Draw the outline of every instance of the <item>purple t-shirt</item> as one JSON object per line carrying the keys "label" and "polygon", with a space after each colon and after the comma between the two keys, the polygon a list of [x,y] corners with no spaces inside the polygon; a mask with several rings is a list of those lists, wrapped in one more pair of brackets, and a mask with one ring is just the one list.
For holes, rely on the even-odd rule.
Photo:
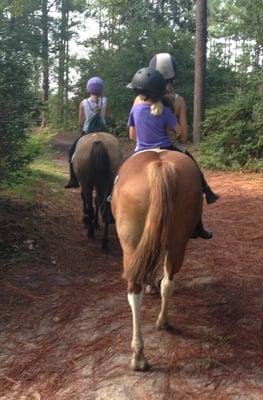
{"label": "purple t-shirt", "polygon": [[168,107],[164,107],[161,116],[155,116],[151,114],[151,104],[146,103],[142,103],[132,107],[129,117],[128,124],[129,127],[135,127],[136,131],[136,146],[135,151],[142,150],[150,148],[162,147],[164,148],[173,145],[166,131],[167,127],[173,129],[176,125],[176,117]]}

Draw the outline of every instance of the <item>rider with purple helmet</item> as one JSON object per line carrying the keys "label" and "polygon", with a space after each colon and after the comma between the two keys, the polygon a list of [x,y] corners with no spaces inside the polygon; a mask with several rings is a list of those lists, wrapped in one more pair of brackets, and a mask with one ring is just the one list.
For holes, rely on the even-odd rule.
{"label": "rider with purple helmet", "polygon": [[100,95],[101,95],[104,89],[104,84],[103,80],[99,77],[91,77],[87,82],[87,91],[89,94]]}
{"label": "rider with purple helmet", "polygon": [[[78,122],[82,135],[97,131],[105,131],[106,118],[108,114],[108,109],[107,98],[103,96],[104,84],[103,80],[100,77],[96,76],[88,79],[86,86],[88,95],[85,99],[81,101],[79,108],[79,115]],[[69,150],[69,161],[70,177],[69,181],[64,188],[71,188],[78,187],[79,185],[73,169],[72,161],[72,157],[75,151],[76,146],[79,139],[79,137],[71,146]],[[97,125],[96,127],[94,122],[96,118]]]}

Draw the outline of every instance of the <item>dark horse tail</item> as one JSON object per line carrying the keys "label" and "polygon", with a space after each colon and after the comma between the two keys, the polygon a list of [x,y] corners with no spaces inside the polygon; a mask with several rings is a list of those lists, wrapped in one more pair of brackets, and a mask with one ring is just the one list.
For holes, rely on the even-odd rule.
{"label": "dark horse tail", "polygon": [[161,263],[164,262],[168,247],[168,241],[173,240],[172,236],[172,232],[175,221],[175,204],[177,189],[177,171],[173,162],[160,160],[151,161],[147,168],[147,176],[149,191],[149,197],[148,210],[144,227],[143,233],[130,266],[124,274],[124,278],[138,283],[145,283],[152,284],[155,280]]}
{"label": "dark horse tail", "polygon": [[113,179],[111,170],[111,166],[110,157],[107,149],[103,142],[98,140],[94,142],[91,149],[90,158],[90,162],[89,166],[91,170],[92,183],[96,190],[98,202],[104,222],[107,224],[114,222],[111,210],[110,204],[107,200],[112,191],[113,183]]}
{"label": "dark horse tail", "polygon": [[106,187],[110,179],[111,172],[110,167],[110,159],[108,151],[103,142],[98,140],[94,142],[91,149],[90,158],[90,167],[92,170],[93,183],[95,187],[100,186]]}

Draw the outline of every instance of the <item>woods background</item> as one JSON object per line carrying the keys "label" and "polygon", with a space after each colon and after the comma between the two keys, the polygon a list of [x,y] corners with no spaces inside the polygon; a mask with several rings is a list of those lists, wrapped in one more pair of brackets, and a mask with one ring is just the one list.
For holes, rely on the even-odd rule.
{"label": "woods background", "polygon": [[[176,92],[184,96],[188,107],[188,115],[192,136],[196,133],[192,128],[194,109],[194,88],[196,17],[200,1],[182,0],[136,0],[132,1],[124,0],[0,0],[0,180],[11,179],[36,156],[39,150],[30,132],[33,126],[52,127],[58,129],[77,130],[77,113],[79,102],[85,95],[86,80],[93,75],[100,75],[105,81],[105,94],[109,99],[111,112],[110,131],[117,135],[126,135],[127,116],[132,103],[132,95],[125,87],[137,69],[147,65],[154,54],[160,52],[169,52],[176,56],[178,69],[176,83]],[[230,169],[252,169],[257,171],[262,167],[263,145],[263,71],[263,9],[261,0],[211,0],[203,2],[205,7],[204,23],[207,27],[207,51],[205,61],[205,107],[201,132],[200,161],[204,167]],[[77,41],[85,50],[74,55],[73,47]],[[98,28],[94,35],[94,22]]]}

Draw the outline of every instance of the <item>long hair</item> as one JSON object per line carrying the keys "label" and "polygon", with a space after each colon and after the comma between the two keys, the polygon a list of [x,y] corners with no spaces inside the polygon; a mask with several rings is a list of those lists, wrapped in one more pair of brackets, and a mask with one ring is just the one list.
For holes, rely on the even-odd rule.
{"label": "long hair", "polygon": [[173,163],[169,161],[155,160],[150,162],[147,168],[147,175],[149,191],[149,198],[148,211],[142,236],[138,245],[129,269],[124,273],[123,277],[128,280],[138,283],[153,283],[158,272],[160,264],[164,262],[171,230],[175,222],[175,214],[176,184],[177,171]]}
{"label": "long hair", "polygon": [[154,116],[160,116],[162,114],[163,110],[163,105],[161,101],[156,101],[158,102],[153,102],[151,105],[151,114]]}
{"label": "long hair", "polygon": [[96,102],[94,111],[97,113],[100,113],[101,109],[102,99],[102,95],[94,94],[91,93],[91,94],[94,98],[95,102]]}
{"label": "long hair", "polygon": [[164,105],[165,105],[163,102],[163,96],[161,95],[157,96],[153,96],[153,95],[148,93],[147,91],[143,93],[140,90],[136,91],[137,95],[144,98],[144,100],[149,100],[151,103],[151,107],[150,111],[153,116],[159,116],[162,114]]}

